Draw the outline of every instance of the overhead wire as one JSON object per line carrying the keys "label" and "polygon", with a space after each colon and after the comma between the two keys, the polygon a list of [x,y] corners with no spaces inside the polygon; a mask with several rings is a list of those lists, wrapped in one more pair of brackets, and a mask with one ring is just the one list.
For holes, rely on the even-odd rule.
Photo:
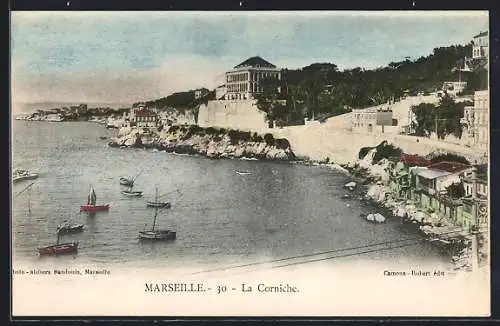
{"label": "overhead wire", "polygon": [[[354,247],[350,247],[346,248],[336,249],[314,253],[306,254],[283,258],[269,260],[261,262],[256,262],[225,267],[223,267],[207,270],[192,273],[189,275],[194,275],[214,272],[219,271],[223,271],[246,267],[256,266],[260,265],[276,263],[286,261],[297,259],[317,256],[342,252],[380,246],[389,244],[393,244],[400,243],[408,241],[418,241],[418,242],[410,245],[415,245],[419,242],[425,241],[425,238],[419,237],[413,237],[415,238],[397,239],[377,243],[373,243]],[[445,232],[439,235],[450,235],[454,234],[459,235],[462,231],[454,230],[456,231]],[[366,253],[377,251],[383,250],[387,250],[391,249],[390,247],[386,248],[381,248],[367,251]],[[350,253],[345,257],[365,253],[364,251],[360,253]],[[337,257],[341,259],[341,256],[330,257],[323,258],[320,260],[332,259]],[[391,248],[396,249],[405,245],[402,246]]]}

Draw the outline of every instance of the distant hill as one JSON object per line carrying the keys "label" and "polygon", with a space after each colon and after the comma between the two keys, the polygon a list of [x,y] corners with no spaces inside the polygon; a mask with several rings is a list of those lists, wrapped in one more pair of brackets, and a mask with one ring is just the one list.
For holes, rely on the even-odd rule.
{"label": "distant hill", "polygon": [[[32,113],[38,110],[46,110],[54,108],[60,108],[73,106],[83,104],[83,102],[60,102],[56,101],[52,102],[47,101],[47,102],[21,103],[12,103],[12,112],[15,114],[21,114]],[[130,107],[130,103],[106,103],[85,103],[90,108],[104,108],[108,107],[114,109],[122,108],[126,107]]]}
{"label": "distant hill", "polygon": [[[138,102],[133,104],[133,108],[141,104],[145,105],[147,107],[155,107],[161,110],[169,108],[174,108],[181,112],[188,110],[196,109],[199,104],[215,99],[215,91],[211,91],[205,88],[201,88],[201,89],[185,91],[183,92],[177,92],[162,98],[148,101],[144,102]],[[199,91],[201,97],[196,98],[196,92]]]}

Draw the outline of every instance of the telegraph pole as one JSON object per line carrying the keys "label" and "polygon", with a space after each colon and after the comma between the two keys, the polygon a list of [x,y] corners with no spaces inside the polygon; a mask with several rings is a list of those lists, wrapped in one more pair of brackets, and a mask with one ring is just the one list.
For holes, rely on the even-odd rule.
{"label": "telegraph pole", "polygon": [[436,138],[438,138],[438,134],[437,119],[437,114],[435,117],[435,130]]}
{"label": "telegraph pole", "polygon": [[471,233],[472,237],[471,254],[471,259],[472,271],[475,272],[478,270],[479,264],[479,255],[478,236],[479,230],[477,214],[477,208],[476,204],[477,200],[477,169],[474,165],[472,172],[472,222]]}

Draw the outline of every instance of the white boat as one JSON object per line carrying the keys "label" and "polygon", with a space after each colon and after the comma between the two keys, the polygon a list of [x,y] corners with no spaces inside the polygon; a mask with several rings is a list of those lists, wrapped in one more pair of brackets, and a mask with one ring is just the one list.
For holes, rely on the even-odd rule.
{"label": "white boat", "polygon": [[59,122],[63,121],[63,118],[58,114],[50,114],[46,117],[45,121],[52,122]]}
{"label": "white boat", "polygon": [[143,191],[133,191],[131,186],[128,190],[123,190],[120,192],[124,195],[132,197],[138,197],[142,196]]}
{"label": "white boat", "polygon": [[29,171],[21,169],[16,169],[18,170],[13,171],[13,182],[17,182],[25,180],[30,180],[38,178],[38,174],[29,172]]}
{"label": "white boat", "polygon": [[242,171],[235,171],[237,174],[242,175],[250,175],[251,173],[252,172]]}
{"label": "white boat", "polygon": [[56,230],[57,234],[65,234],[82,232],[84,227],[84,225],[79,223],[74,223],[70,221],[63,221],[63,223],[59,225],[58,225]]}
{"label": "white boat", "polygon": [[[176,232],[171,230],[165,230],[155,229],[156,225],[156,221],[158,213],[159,208],[155,206],[155,211],[152,228],[149,230],[140,231],[139,234],[139,238],[143,240],[174,240],[176,237]],[[155,201],[157,202],[158,201],[157,190],[156,192],[156,197]]]}

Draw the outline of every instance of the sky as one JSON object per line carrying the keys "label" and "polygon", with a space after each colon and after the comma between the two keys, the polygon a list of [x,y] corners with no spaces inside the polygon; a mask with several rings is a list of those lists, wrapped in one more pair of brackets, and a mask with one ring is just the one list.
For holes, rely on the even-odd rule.
{"label": "sky", "polygon": [[13,103],[39,102],[130,103],[164,97],[174,92],[205,87],[212,89],[223,82],[224,72],[250,57],[258,55],[279,67],[295,69],[317,62],[335,63],[341,69],[360,67],[368,69],[384,66],[393,61],[403,60],[407,56],[414,58],[431,54],[434,47],[469,43],[473,36],[489,28],[487,11],[405,12],[328,12],[324,11],[298,12],[80,12],[73,11],[45,12],[11,12],[11,91]]}

